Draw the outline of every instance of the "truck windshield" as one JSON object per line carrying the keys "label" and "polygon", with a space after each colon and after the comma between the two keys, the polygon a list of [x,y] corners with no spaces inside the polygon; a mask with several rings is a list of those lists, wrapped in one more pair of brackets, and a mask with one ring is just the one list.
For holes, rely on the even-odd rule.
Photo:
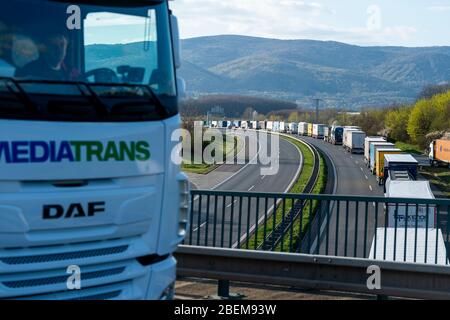
{"label": "truck windshield", "polygon": [[123,121],[138,120],[149,120],[172,116],[177,113],[175,75],[171,42],[167,1],[129,0],[95,1],[35,0],[16,0],[0,3],[0,118],[35,118],[49,120]]}

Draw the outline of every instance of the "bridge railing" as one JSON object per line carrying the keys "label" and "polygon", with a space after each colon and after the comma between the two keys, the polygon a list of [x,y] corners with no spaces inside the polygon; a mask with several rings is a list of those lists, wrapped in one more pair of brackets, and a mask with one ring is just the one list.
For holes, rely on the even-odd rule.
{"label": "bridge railing", "polygon": [[317,255],[363,258],[376,260],[449,265],[448,251],[450,226],[450,199],[415,199],[325,195],[230,192],[195,190],[191,191],[191,220],[184,245],[222,248],[245,249]]}

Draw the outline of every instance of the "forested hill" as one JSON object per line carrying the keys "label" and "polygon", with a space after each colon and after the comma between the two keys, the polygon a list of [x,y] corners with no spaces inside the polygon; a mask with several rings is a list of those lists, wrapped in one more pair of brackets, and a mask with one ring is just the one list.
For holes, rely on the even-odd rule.
{"label": "forested hill", "polygon": [[215,36],[183,40],[182,46],[183,66],[180,74],[185,78],[189,92],[194,94],[213,93],[224,93],[271,96],[296,101],[300,101],[302,105],[309,105],[313,97],[321,97],[328,106],[355,108],[365,106],[378,106],[398,102],[412,102],[417,96],[424,86],[450,81],[450,47],[430,47],[416,48],[394,47],[361,47],[342,43],[305,40],[279,40],[238,36]]}
{"label": "forested hill", "polygon": [[[296,102],[303,106],[312,106],[311,98],[322,98],[327,107],[349,108],[356,109],[360,107],[385,105],[402,102],[412,103],[424,86],[431,84],[437,84],[450,81],[450,47],[430,47],[416,48],[394,47],[361,47],[342,43],[305,40],[279,40],[238,36],[215,36],[187,39],[182,41],[182,67],[179,74],[186,80],[188,93],[192,96],[207,94],[224,94],[268,97]],[[111,66],[119,64],[144,65],[151,62],[139,43],[118,45],[90,45],[87,50],[91,67]]]}

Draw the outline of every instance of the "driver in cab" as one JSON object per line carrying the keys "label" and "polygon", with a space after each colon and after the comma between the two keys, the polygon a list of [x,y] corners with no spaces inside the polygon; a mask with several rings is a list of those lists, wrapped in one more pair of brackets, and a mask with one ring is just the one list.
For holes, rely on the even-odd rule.
{"label": "driver in cab", "polygon": [[69,73],[64,62],[67,54],[68,42],[67,38],[64,35],[59,34],[55,35],[52,35],[43,40],[42,47],[40,51],[39,59],[31,62],[21,68],[16,70],[15,76],[18,78],[35,78],[49,80],[64,81],[71,80],[72,76]]}

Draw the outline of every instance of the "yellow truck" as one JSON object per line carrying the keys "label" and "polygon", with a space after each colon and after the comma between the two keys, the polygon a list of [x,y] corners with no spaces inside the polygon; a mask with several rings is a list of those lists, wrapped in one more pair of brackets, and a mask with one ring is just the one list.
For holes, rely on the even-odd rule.
{"label": "yellow truck", "polygon": [[403,152],[399,149],[393,148],[389,148],[391,149],[377,149],[376,154],[376,161],[375,165],[376,179],[379,185],[382,185],[384,181],[384,165],[385,155],[388,154],[402,154]]}
{"label": "yellow truck", "polygon": [[308,136],[311,137],[312,137],[313,133],[313,125],[312,123],[308,123]]}

